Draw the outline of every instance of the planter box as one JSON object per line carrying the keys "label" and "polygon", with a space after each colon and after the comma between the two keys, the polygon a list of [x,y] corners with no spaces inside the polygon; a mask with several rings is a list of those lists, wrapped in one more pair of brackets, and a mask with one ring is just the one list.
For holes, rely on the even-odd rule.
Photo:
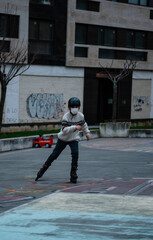
{"label": "planter box", "polygon": [[129,135],[129,131],[131,123],[129,122],[109,122],[105,123],[100,123],[100,137],[128,137]]}

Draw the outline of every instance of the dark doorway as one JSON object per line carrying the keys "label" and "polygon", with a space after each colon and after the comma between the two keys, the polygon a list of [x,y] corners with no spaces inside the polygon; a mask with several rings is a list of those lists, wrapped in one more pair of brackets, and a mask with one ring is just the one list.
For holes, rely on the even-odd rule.
{"label": "dark doorway", "polygon": [[[113,89],[113,85],[111,81],[109,79],[105,78],[98,78],[96,77],[96,73],[100,72],[99,69],[92,69],[86,68],[85,70],[84,91],[84,112],[86,120],[90,125],[96,125],[100,123],[100,122],[109,121],[112,119],[112,107]],[[132,75],[130,75],[123,80],[119,82],[118,87],[118,92],[117,113],[117,120],[122,120],[120,121],[128,120],[130,119],[131,105],[131,97],[132,79]]]}
{"label": "dark doorway", "polygon": [[84,102],[83,111],[87,122],[91,125],[98,124],[99,122],[98,114],[99,110],[99,79],[96,78],[96,74],[95,70],[91,69],[85,69],[84,89]]}
{"label": "dark doorway", "polygon": [[106,120],[110,120],[112,117],[112,103],[113,91],[113,87],[112,82],[107,79],[99,79],[99,122],[102,122]]}
{"label": "dark doorway", "polygon": [[132,84],[132,74],[131,74],[119,82],[118,87],[118,104],[117,119],[120,120],[129,120],[131,115],[131,100]]}

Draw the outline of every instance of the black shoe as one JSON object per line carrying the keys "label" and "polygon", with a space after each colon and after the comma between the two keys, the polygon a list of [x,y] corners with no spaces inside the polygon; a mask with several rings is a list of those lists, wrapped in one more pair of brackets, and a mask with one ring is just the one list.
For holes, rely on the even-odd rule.
{"label": "black shoe", "polygon": [[70,182],[73,183],[77,183],[77,181],[78,177],[76,172],[76,168],[73,169],[73,167],[70,173]]}
{"label": "black shoe", "polygon": [[39,171],[37,174],[37,178],[36,176],[35,180],[36,181],[43,176],[43,175],[48,168],[48,166],[47,165],[43,165],[43,166]]}

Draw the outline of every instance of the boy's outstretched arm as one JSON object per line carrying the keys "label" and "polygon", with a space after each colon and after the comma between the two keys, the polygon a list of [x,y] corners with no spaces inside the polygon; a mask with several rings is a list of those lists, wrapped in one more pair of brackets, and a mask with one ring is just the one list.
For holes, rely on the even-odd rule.
{"label": "boy's outstretched arm", "polygon": [[89,131],[88,126],[86,122],[85,122],[82,127],[82,130],[86,136],[87,141],[91,140],[90,139],[90,129]]}
{"label": "boy's outstretched arm", "polygon": [[90,135],[86,135],[87,142],[88,141],[90,140]]}

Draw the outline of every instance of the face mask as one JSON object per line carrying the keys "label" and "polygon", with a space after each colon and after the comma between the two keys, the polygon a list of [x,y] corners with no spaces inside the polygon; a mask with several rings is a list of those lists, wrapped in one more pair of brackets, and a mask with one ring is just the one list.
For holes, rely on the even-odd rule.
{"label": "face mask", "polygon": [[77,114],[79,109],[77,108],[71,108],[71,112],[74,116],[75,115]]}

